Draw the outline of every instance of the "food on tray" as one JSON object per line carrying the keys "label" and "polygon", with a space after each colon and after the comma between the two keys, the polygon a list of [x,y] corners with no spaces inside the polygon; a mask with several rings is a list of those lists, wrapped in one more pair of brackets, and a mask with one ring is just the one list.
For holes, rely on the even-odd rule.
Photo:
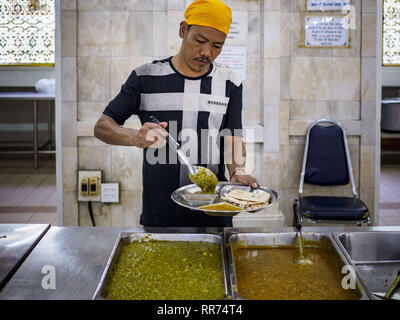
{"label": "food on tray", "polygon": [[246,299],[269,300],[325,300],[329,299],[338,300],[354,300],[359,298],[358,291],[349,289],[345,290],[341,286],[343,276],[338,268],[338,264],[330,250],[323,247],[307,247],[307,256],[313,261],[313,265],[302,265],[294,264],[293,260],[298,253],[298,249],[294,246],[271,246],[239,245],[233,248],[233,253],[237,282],[237,286],[239,295]]}
{"label": "food on tray", "polygon": [[197,185],[201,188],[203,193],[215,193],[216,186],[218,185],[218,180],[216,176],[208,169],[197,165],[196,169],[198,169],[197,173],[193,175],[189,173],[189,177],[192,183],[196,184]]}
{"label": "food on tray", "polygon": [[199,207],[199,209],[207,210],[224,211],[235,211],[242,210],[242,208],[231,204],[222,202],[223,203],[218,203]]}
{"label": "food on tray", "polygon": [[135,242],[123,246],[117,261],[111,268],[107,284],[105,297],[109,299],[162,300],[166,299],[173,300],[183,299],[188,300],[200,299],[205,300],[224,299],[224,287],[220,247],[217,243],[201,242],[175,241],[150,240],[142,242]]}
{"label": "food on tray", "polygon": [[262,191],[263,192],[247,192],[243,190],[237,189],[232,190],[224,196],[221,197],[221,199],[231,203],[245,209],[256,209],[268,205],[270,199],[270,195],[266,192]]}

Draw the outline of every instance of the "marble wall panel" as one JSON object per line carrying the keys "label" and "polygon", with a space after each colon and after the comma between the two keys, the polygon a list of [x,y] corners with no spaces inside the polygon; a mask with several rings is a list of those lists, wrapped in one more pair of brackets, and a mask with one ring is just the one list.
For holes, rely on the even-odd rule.
{"label": "marble wall panel", "polygon": [[280,104],[280,108],[279,112],[280,112],[279,118],[280,124],[279,131],[280,129],[279,136],[279,142],[281,146],[284,145],[288,145],[289,143],[289,129],[290,109],[290,103],[287,101],[282,101]]}
{"label": "marble wall panel", "polygon": [[281,12],[280,17],[280,55],[281,57],[285,57],[290,56],[290,52],[291,32],[291,26],[290,13]]}
{"label": "marble wall panel", "polygon": [[361,9],[363,13],[376,13],[377,11],[377,1],[375,0],[362,0],[362,7]]}
{"label": "marble wall panel", "polygon": [[153,41],[153,12],[133,12],[135,11],[115,12],[112,11],[110,16],[111,26],[111,57],[131,57],[152,56],[152,45],[148,45]]}
{"label": "marble wall panel", "polygon": [[375,166],[375,146],[373,145],[361,145],[361,162],[360,167],[361,165],[360,172],[361,172],[360,179],[360,186],[363,188],[373,188],[375,183],[374,174],[375,176],[374,164]]}
{"label": "marble wall panel", "polygon": [[242,112],[242,119],[243,125],[244,127],[249,126],[257,125],[261,125],[262,120],[261,109],[260,107],[250,107],[246,106],[244,101],[244,104]]}
{"label": "marble wall panel", "polygon": [[377,105],[376,101],[362,101],[361,125],[361,145],[375,145],[376,142],[375,138],[377,124],[376,126],[376,111]]}
{"label": "marble wall panel", "polygon": [[[294,136],[305,135],[308,127],[314,120],[291,120],[289,124],[289,130],[290,136]],[[352,120],[342,120],[344,121],[340,121],[348,136],[351,135],[355,135],[357,136],[361,134],[361,123],[360,121]]]}
{"label": "marble wall panel", "polygon": [[69,56],[71,57],[76,56],[77,44],[77,12],[72,10],[63,10],[61,13],[61,56]]}
{"label": "marble wall panel", "polygon": [[152,57],[112,57],[111,60],[111,100],[120,92],[122,86],[127,80],[132,71],[136,68],[144,64],[149,63],[153,61]]}
{"label": "marble wall panel", "polygon": [[286,83],[284,83],[284,80],[280,81],[282,73],[281,66],[281,59],[277,58],[265,58],[264,61],[264,105],[268,105],[273,106],[271,105],[279,106],[281,99],[281,91],[280,86],[286,87]]}
{"label": "marble wall panel", "polygon": [[110,2],[110,10],[113,11],[120,11],[124,12],[129,11],[151,11],[153,7],[153,1],[151,0],[113,0],[111,1]]}
{"label": "marble wall panel", "polygon": [[290,70],[290,96],[292,100],[330,100],[332,96],[332,80],[333,75],[332,58],[313,58],[295,57],[297,58],[292,58]]}
{"label": "marble wall panel", "polygon": [[289,185],[289,178],[288,180],[289,172],[289,164],[290,146],[288,145],[281,145],[280,148],[280,189],[289,189],[291,186],[292,188],[295,186]]}
{"label": "marble wall panel", "polygon": [[272,0],[264,0],[264,10],[267,11],[280,11],[280,1]]}
{"label": "marble wall panel", "polygon": [[[101,202],[92,202],[92,208],[93,216],[96,226],[107,227],[112,227],[112,212],[111,214],[112,205],[100,203]],[[92,222],[90,216],[87,202],[79,202],[78,209],[79,207],[79,226],[92,226]]]}
{"label": "marble wall panel", "polygon": [[112,205],[111,212],[111,221],[113,227],[139,227],[141,226],[139,222],[141,212],[142,204],[142,195],[141,191],[137,190],[133,191],[120,190],[120,203]]}
{"label": "marble wall panel", "polygon": [[77,133],[76,129],[77,121],[76,123],[77,115],[77,102],[62,102],[62,147],[77,147]]}
{"label": "marble wall panel", "polygon": [[78,104],[78,111],[77,113],[78,121],[90,121],[97,120],[102,114],[107,105],[108,105],[109,101],[79,101]]}
{"label": "marble wall panel", "polygon": [[279,146],[280,148],[279,139],[280,132],[279,130],[280,118],[279,120],[280,114],[279,106],[268,106],[264,108],[264,152],[269,153],[275,153],[279,152]]}
{"label": "marble wall panel", "polygon": [[142,172],[141,167],[143,159],[143,150],[139,148],[134,147],[116,146],[112,146],[111,151],[112,149],[111,161],[112,181],[120,181],[120,189],[125,191],[140,190],[142,189]]}
{"label": "marble wall panel", "polygon": [[256,0],[225,0],[224,2],[230,7],[232,11],[235,10],[240,10],[255,11],[259,11],[261,7],[260,2],[262,1]]}
{"label": "marble wall panel", "polygon": [[[152,31],[153,31],[152,53],[153,57],[163,59],[169,56],[168,47],[168,37],[166,36],[166,32],[165,28],[168,24],[168,16],[165,12],[159,11],[153,11],[153,27]],[[178,33],[176,33],[176,37],[178,38]]]}
{"label": "marble wall panel", "polygon": [[290,91],[290,85],[291,69],[292,59],[289,57],[281,57],[280,60],[280,101],[286,101],[291,100]]}
{"label": "marble wall panel", "polygon": [[78,10],[81,11],[108,11],[110,8],[110,2],[115,2],[115,0],[114,1],[110,0],[77,0],[78,4]]}
{"label": "marble wall panel", "polygon": [[78,146],[78,166],[79,170],[102,170],[102,181],[111,181],[111,146],[107,145],[95,145],[93,146]]}
{"label": "marble wall panel", "polygon": [[375,194],[374,188],[361,188],[359,195],[360,198],[365,204],[369,210],[371,217],[372,225],[378,225],[379,221],[379,219],[375,219],[374,214]]}
{"label": "marble wall panel", "polygon": [[360,70],[360,58],[348,58],[336,57],[332,59],[332,100],[360,100],[360,79],[361,75]]}
{"label": "marble wall panel", "polygon": [[71,191],[77,192],[77,187],[78,181],[77,174],[78,154],[77,147],[63,147],[62,150],[62,174],[63,190],[64,192]]}
{"label": "marble wall panel", "polygon": [[261,87],[260,78],[261,76],[260,60],[255,58],[247,58],[247,72],[246,79],[243,83],[243,104],[253,108],[261,106]]}
{"label": "marble wall panel", "polygon": [[280,189],[280,154],[279,152],[277,153],[263,153],[263,179],[261,180],[263,185],[270,187],[273,189],[278,190]]}
{"label": "marble wall panel", "polygon": [[153,12],[156,11],[165,11],[167,10],[168,2],[164,0],[153,0]]}
{"label": "marble wall panel", "polygon": [[78,57],[78,99],[81,101],[104,101],[110,99],[110,57]]}
{"label": "marble wall panel", "polygon": [[362,64],[362,68],[361,91],[362,95],[361,96],[361,100],[367,100],[372,101],[376,100],[377,83],[376,82],[376,58],[362,58],[361,62]]}
{"label": "marble wall panel", "polygon": [[184,11],[182,10],[176,10],[172,11],[172,10],[167,12],[167,16],[168,22],[167,26],[168,30],[167,29],[168,49],[168,55],[174,55],[178,53],[180,49],[182,40],[179,36],[179,32],[180,22],[185,20],[184,17]]}
{"label": "marble wall panel", "polygon": [[76,10],[77,6],[77,0],[61,0],[61,10]]}
{"label": "marble wall panel", "polygon": [[78,18],[78,56],[110,56],[111,51],[110,44],[110,15],[109,11],[92,12],[90,11],[79,11]]}
{"label": "marble wall panel", "polygon": [[280,38],[281,32],[280,30],[281,26],[281,16],[273,12],[265,12],[264,17],[264,57],[273,58],[279,58],[281,53],[280,54],[281,48]]}
{"label": "marble wall panel", "polygon": [[78,196],[76,191],[68,191],[64,190],[63,193],[63,202],[62,206],[63,214],[63,226],[78,226],[79,224],[79,217],[78,200]]}
{"label": "marble wall panel", "polygon": [[[247,46],[247,56],[260,59],[260,40],[261,36],[260,32],[261,24],[261,20],[260,22],[261,17],[260,12],[248,12],[248,33],[246,38],[244,42],[240,46]],[[224,45],[230,45],[227,40]],[[236,44],[232,44],[232,46],[238,45],[237,42]]]}
{"label": "marble wall panel", "polygon": [[77,61],[76,57],[62,57],[61,60],[62,68],[61,73],[62,98],[62,101],[77,101]]}
{"label": "marble wall panel", "polygon": [[377,54],[377,23],[376,25],[377,13],[366,13],[362,15],[362,56],[375,57]]}

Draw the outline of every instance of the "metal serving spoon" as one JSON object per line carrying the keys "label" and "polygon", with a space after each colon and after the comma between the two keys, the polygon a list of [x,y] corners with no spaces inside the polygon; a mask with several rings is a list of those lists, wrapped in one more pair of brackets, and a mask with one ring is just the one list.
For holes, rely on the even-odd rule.
{"label": "metal serving spoon", "polygon": [[[209,169],[205,167],[197,166],[192,165],[189,160],[181,149],[180,144],[174,139],[173,139],[171,135],[168,135],[169,143],[174,146],[174,148],[178,155],[182,163],[188,167],[189,175],[190,180],[194,183],[198,185],[202,190],[208,186],[207,181],[204,181],[210,179],[213,175],[213,180],[218,182],[218,180],[214,173]],[[150,121],[157,124],[161,126],[160,122],[154,115],[150,115],[149,118]],[[203,172],[205,172],[204,179],[201,174]]]}
{"label": "metal serving spoon", "polygon": [[298,204],[297,206],[295,202],[294,206],[295,218],[297,233],[297,240],[299,247],[299,254],[296,258],[295,256],[294,262],[295,264],[304,265],[310,265],[313,263],[312,262],[305,254],[304,246],[304,242],[302,234],[302,227],[300,214],[298,208]]}

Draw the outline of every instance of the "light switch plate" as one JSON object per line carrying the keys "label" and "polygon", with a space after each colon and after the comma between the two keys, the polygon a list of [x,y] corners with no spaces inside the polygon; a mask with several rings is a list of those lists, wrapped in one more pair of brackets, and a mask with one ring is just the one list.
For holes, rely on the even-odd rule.
{"label": "light switch plate", "polygon": [[[100,170],[78,170],[78,201],[88,201],[99,202],[101,199],[100,192],[101,178],[102,174]],[[90,187],[89,183],[91,178],[93,178],[97,179],[97,194],[95,195],[90,195]],[[88,181],[88,186],[87,184],[88,191],[87,195],[84,195],[81,191],[82,185],[82,181]]]}
{"label": "light switch plate", "polygon": [[101,186],[101,202],[104,203],[119,203],[119,183],[102,183]]}

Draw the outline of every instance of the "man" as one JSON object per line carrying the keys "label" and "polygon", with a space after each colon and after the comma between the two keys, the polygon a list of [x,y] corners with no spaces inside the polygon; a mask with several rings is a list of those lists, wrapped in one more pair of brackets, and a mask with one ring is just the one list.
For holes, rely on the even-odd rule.
{"label": "man", "polygon": [[[211,217],[197,211],[192,211],[175,204],[171,199],[171,193],[180,187],[191,183],[188,177],[188,168],[177,161],[175,153],[167,152],[166,138],[169,134],[181,142],[182,149],[195,165],[206,166],[216,174],[220,182],[225,180],[225,161],[229,172],[230,181],[237,182],[257,187],[256,180],[244,172],[245,151],[241,136],[242,122],[242,86],[240,78],[230,69],[213,63],[221,51],[231,24],[231,10],[221,0],[196,0],[189,5],[185,13],[185,20],[180,23],[179,35],[182,41],[179,53],[173,57],[140,66],[133,71],[117,96],[109,103],[95,127],[95,136],[106,143],[117,145],[135,146],[144,149],[142,174],[143,178],[143,205],[140,223],[145,226],[227,227],[232,226],[232,217]],[[139,130],[121,127],[131,115],[138,115],[143,125]],[[152,114],[161,121],[161,126],[148,120]]]}

